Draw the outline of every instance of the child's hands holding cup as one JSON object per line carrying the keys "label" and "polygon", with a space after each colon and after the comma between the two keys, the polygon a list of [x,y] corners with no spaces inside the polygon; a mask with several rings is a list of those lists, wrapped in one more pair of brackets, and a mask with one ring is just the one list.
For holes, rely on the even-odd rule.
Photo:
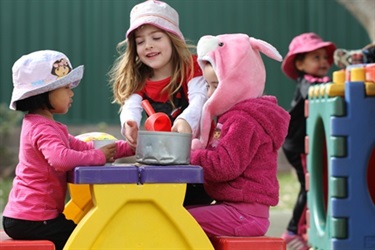
{"label": "child's hands holding cup", "polygon": [[112,163],[115,160],[114,157],[116,153],[116,145],[115,141],[117,140],[107,139],[109,140],[95,140],[94,143],[94,147],[100,149],[104,154],[106,158],[106,162]]}

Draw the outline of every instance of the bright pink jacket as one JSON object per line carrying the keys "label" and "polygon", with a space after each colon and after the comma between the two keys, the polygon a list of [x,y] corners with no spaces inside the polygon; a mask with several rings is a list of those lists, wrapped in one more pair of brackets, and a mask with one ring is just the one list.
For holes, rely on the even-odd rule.
{"label": "bright pink jacket", "polygon": [[[26,220],[41,221],[56,218],[64,209],[67,186],[67,171],[72,170],[75,166],[94,165],[104,165],[106,161],[105,157],[101,150],[93,148],[93,142],[83,142],[70,135],[66,126],[58,122],[51,120],[39,115],[27,114],[23,121],[20,140],[19,162],[16,168],[16,174],[6,207],[2,215],[7,217]],[[117,141],[116,158],[132,155],[134,154],[133,150],[123,141]]]}
{"label": "bright pink jacket", "polygon": [[217,201],[252,203],[262,204],[268,206],[274,206],[278,203],[279,187],[277,176],[277,163],[278,151],[282,144],[287,133],[289,121],[289,114],[282,108],[278,106],[276,98],[272,96],[265,96],[257,98],[249,99],[238,103],[218,118],[218,123],[216,135],[217,140],[210,140],[207,149],[199,149],[191,151],[191,164],[201,165],[204,170],[205,188],[208,194]]}

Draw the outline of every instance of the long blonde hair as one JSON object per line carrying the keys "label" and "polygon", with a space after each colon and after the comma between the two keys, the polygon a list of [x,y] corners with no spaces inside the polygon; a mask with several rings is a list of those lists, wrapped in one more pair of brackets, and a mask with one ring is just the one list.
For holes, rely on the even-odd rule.
{"label": "long blonde hair", "polygon": [[[127,39],[121,42],[117,46],[117,50],[120,55],[116,60],[108,75],[109,75],[114,97],[113,103],[118,103],[121,107],[126,100],[132,94],[140,91],[144,88],[146,80],[152,76],[153,69],[141,62],[136,53],[135,32],[132,32]],[[177,36],[172,33],[162,30],[170,38],[172,46],[172,59],[173,70],[170,82],[161,92],[168,92],[169,99],[173,105],[172,99],[174,94],[179,90],[183,82],[192,79],[194,72],[193,67],[192,50],[196,47],[186,43]]]}

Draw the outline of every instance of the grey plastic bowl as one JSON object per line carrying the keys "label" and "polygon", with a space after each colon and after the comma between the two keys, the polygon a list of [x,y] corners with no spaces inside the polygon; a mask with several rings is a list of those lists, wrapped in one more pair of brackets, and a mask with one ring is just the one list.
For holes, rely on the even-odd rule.
{"label": "grey plastic bowl", "polygon": [[153,165],[169,165],[190,164],[190,151],[191,147],[192,135],[190,134],[171,132],[149,131],[140,130],[138,133],[138,139],[135,158],[136,158],[136,162],[144,164]]}

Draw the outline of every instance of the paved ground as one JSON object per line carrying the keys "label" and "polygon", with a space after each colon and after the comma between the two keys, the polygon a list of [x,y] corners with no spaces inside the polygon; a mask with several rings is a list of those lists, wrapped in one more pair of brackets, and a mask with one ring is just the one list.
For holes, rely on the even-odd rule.
{"label": "paved ground", "polygon": [[271,223],[270,227],[266,235],[268,236],[279,237],[282,235],[282,234],[286,229],[288,223],[291,217],[291,211],[271,211],[270,219]]}
{"label": "paved ground", "polygon": [[[271,224],[269,229],[266,235],[269,236],[276,237],[280,237],[283,232],[284,232],[291,215],[291,212],[287,211],[271,211],[271,217],[270,215]],[[2,223],[0,223],[0,229],[2,229]],[[1,217],[1,213],[0,215]]]}

